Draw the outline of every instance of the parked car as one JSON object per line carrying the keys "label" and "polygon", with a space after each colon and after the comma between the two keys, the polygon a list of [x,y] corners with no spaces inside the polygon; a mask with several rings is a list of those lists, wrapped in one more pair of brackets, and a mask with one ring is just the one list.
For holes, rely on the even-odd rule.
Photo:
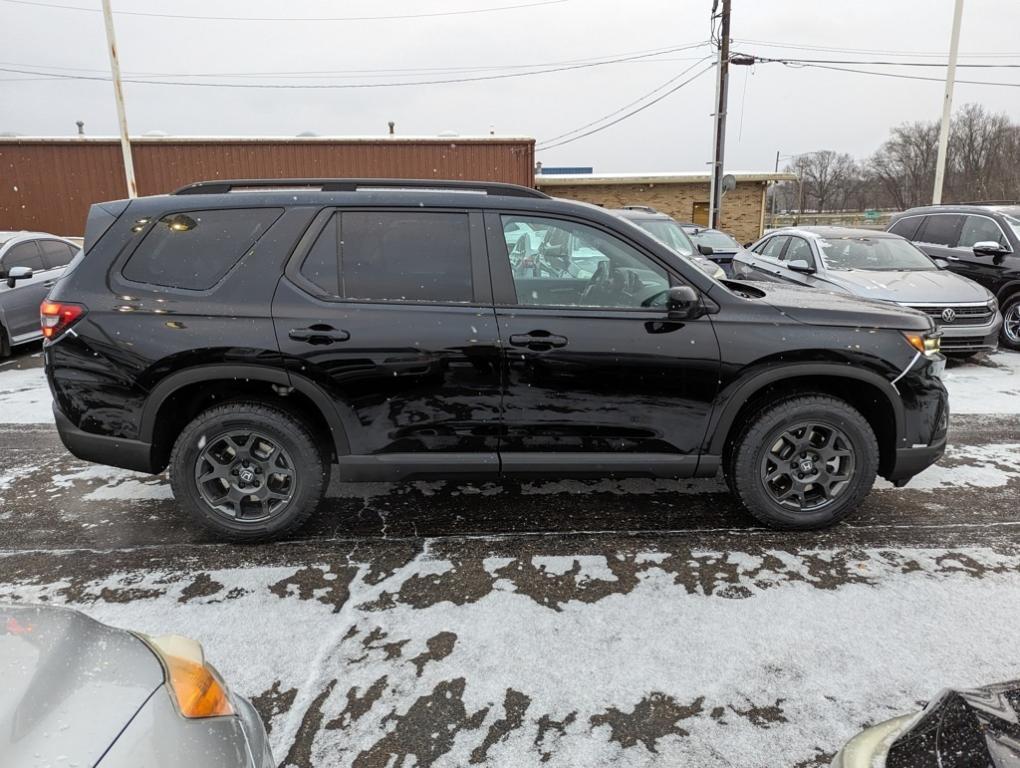
{"label": "parked car", "polygon": [[[795,287],[728,285],[715,281],[653,236],[606,211],[514,185],[426,180],[246,180],[199,182],[170,194],[94,205],[89,212],[84,258],[57,283],[42,310],[45,364],[59,435],[72,453],[84,459],[155,474],[169,467],[177,503],[219,536],[240,541],[289,534],[313,513],[334,463],[341,481],[422,478],[498,480],[502,477],[714,476],[721,467],[740,500],[758,519],[780,528],[803,529],[832,524],[859,507],[878,473],[901,486],[943,453],[949,416],[938,337],[928,314]],[[517,272],[504,233],[517,233],[521,223],[582,247],[594,268],[590,276]]]}
{"label": "parked car", "polygon": [[944,271],[918,248],[898,235],[871,230],[836,227],[801,227],[778,230],[764,237],[734,260],[734,273],[746,279],[782,281],[829,291],[841,292],[915,308],[931,316],[942,333],[941,348],[944,354],[963,357],[996,349],[1002,320],[995,297],[987,290],[973,281],[948,271]]}
{"label": "parked car", "polygon": [[650,233],[682,256],[689,259],[705,272],[716,279],[722,279],[727,276],[723,269],[696,249],[694,244],[683,229],[674,219],[647,206],[627,206],[621,209],[613,209],[612,212]]}
{"label": "parked car", "polygon": [[1016,202],[930,206],[913,208],[895,216],[888,230],[912,241],[931,257],[943,260],[947,268],[984,286],[997,298],[1004,320],[998,340],[1003,347],[1020,351],[1020,203]]}
{"label": "parked car", "polygon": [[1020,736],[1020,680],[972,689],[944,689],[918,713],[897,717],[866,729],[850,740],[834,758],[831,768],[1016,768],[1020,761],[1017,743]]}
{"label": "parked car", "polygon": [[215,669],[207,663],[199,643],[179,636],[151,637],[101,624],[72,609],[40,605],[0,605],[0,766],[100,766],[104,768],[132,768],[157,765],[164,768],[271,768],[275,765],[260,716],[247,700],[231,692]]}
{"label": "parked car", "polygon": [[707,252],[714,261],[731,275],[731,265],[733,258],[745,249],[730,235],[718,229],[702,227],[692,223],[685,223],[682,227],[702,253]]}
{"label": "parked car", "polygon": [[0,232],[0,358],[9,355],[12,347],[42,338],[38,318],[39,307],[49,290],[80,249],[71,241],[48,234],[36,232]]}

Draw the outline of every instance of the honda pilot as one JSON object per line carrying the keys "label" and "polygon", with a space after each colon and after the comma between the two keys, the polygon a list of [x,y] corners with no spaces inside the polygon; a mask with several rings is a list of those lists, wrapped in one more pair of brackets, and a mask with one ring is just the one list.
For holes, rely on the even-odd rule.
{"label": "honda pilot", "polygon": [[[945,446],[948,412],[938,335],[929,316],[915,310],[794,287],[715,280],[639,227],[594,206],[554,199],[534,189],[494,183],[343,179],[214,181],[195,183],[170,194],[93,205],[88,217],[83,256],[62,276],[41,308],[46,368],[59,433],[68,450],[82,459],[154,474],[169,469],[176,502],[222,539],[255,540],[287,535],[312,515],[333,471],[341,481],[394,481],[429,477],[472,482],[537,477],[711,477],[720,472],[751,515],[777,528],[806,529],[832,524],[857,509],[879,474],[900,486],[939,458]],[[515,266],[511,255],[521,237],[558,269],[539,272]]]}

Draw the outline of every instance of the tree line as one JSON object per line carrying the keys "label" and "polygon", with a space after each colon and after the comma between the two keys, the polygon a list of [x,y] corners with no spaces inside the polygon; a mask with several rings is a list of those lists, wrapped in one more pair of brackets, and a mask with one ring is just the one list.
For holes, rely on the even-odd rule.
{"label": "tree line", "polygon": [[[785,182],[773,186],[778,211],[861,211],[869,209],[902,209],[931,203],[935,175],[939,121],[905,123],[893,128],[888,139],[867,159],[858,161],[849,154],[826,150],[798,155],[784,169],[797,174],[801,181]],[[960,108],[951,120],[943,198],[945,203],[987,200],[1020,200],[1020,123],[1015,123],[1005,114],[995,114],[974,103]]]}

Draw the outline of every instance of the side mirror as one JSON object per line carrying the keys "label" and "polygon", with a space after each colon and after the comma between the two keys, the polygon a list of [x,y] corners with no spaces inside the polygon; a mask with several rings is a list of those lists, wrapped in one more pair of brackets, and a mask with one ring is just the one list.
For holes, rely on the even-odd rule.
{"label": "side mirror", "polygon": [[945,259],[936,257],[932,257],[932,260],[935,264],[939,270],[944,270],[949,269],[950,265],[949,261]]}
{"label": "side mirror", "polygon": [[10,288],[14,288],[17,280],[31,279],[33,276],[33,271],[31,268],[20,266],[10,268],[6,275],[7,286]]}
{"label": "side mirror", "polygon": [[702,244],[698,244],[697,248],[700,254],[704,256],[710,256],[714,253],[714,249],[710,246]]}
{"label": "side mirror", "polygon": [[799,259],[786,263],[788,269],[795,272],[807,274],[812,274],[816,271],[806,260],[800,259]]}
{"label": "side mirror", "polygon": [[669,319],[693,319],[699,316],[701,307],[699,296],[691,286],[674,286],[669,289],[666,304]]}
{"label": "side mirror", "polygon": [[751,247],[754,243],[754,241],[748,241],[743,244],[743,248],[746,249],[750,249]]}
{"label": "side mirror", "polygon": [[998,256],[1010,252],[999,243],[994,241],[982,241],[975,243],[972,249],[975,255],[982,256]]}

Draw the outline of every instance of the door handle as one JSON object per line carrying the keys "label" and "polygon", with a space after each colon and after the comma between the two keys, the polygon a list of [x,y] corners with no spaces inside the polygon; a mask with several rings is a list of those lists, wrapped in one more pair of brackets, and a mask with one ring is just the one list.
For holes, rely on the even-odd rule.
{"label": "door handle", "polygon": [[951,255],[948,255],[945,257],[947,261],[960,261],[960,257],[955,256]]}
{"label": "door handle", "polygon": [[43,286],[47,288],[53,287],[56,284],[57,280],[50,280],[43,283]]}
{"label": "door handle", "polygon": [[568,341],[566,337],[552,334],[546,331],[533,331],[527,334],[514,334],[509,337],[510,344],[519,347],[526,347],[538,351],[543,351],[554,348],[565,347]]}
{"label": "door handle", "polygon": [[334,342],[342,342],[350,339],[350,334],[346,330],[338,329],[328,325],[322,324],[317,324],[305,328],[295,329],[291,329],[288,334],[289,338],[296,341],[303,341],[312,344],[331,344]]}

